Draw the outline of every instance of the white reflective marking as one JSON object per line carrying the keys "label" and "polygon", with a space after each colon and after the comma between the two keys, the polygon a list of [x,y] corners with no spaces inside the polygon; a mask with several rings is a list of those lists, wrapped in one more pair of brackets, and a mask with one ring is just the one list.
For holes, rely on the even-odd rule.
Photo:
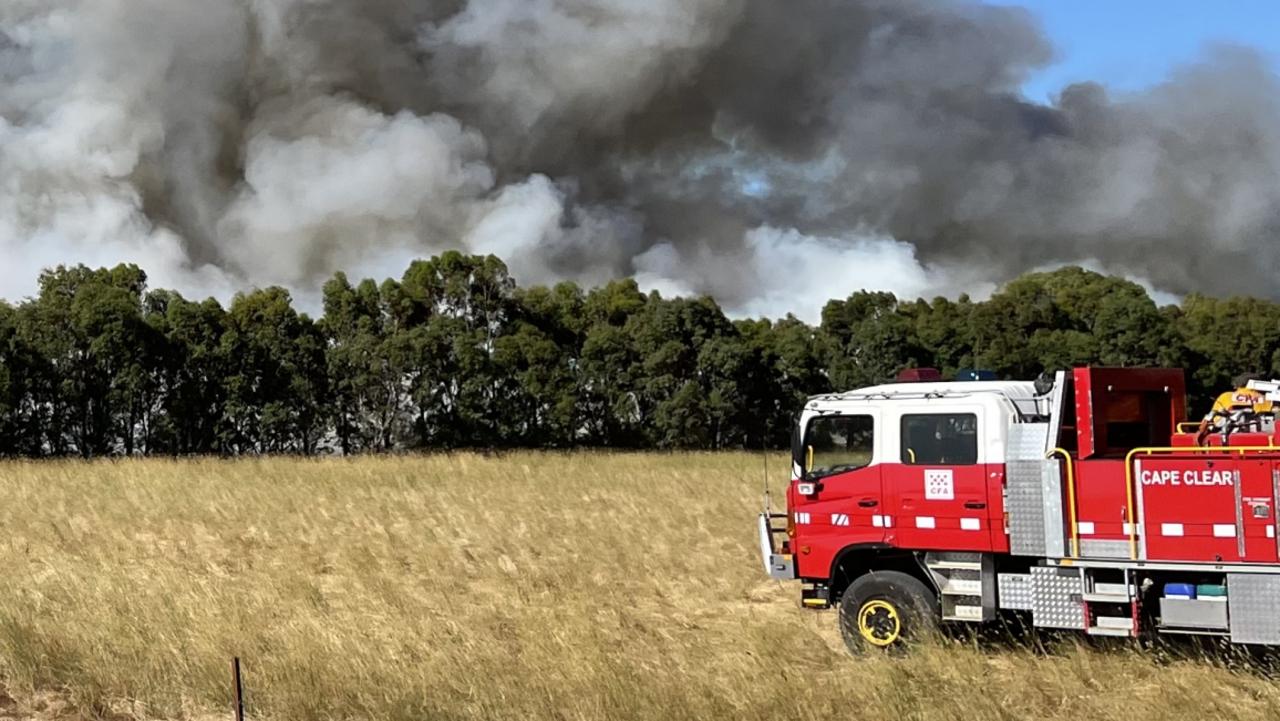
{"label": "white reflective marking", "polygon": [[936,526],[936,522],[934,517],[918,516],[915,519],[916,527],[919,529],[934,529]]}
{"label": "white reflective marking", "polygon": [[1077,522],[1077,529],[1079,534],[1084,535],[1091,535],[1095,533],[1095,526],[1094,522],[1085,521]]}
{"label": "white reflective marking", "polygon": [[1266,538],[1275,538],[1275,526],[1268,526],[1266,529]]}
{"label": "white reflective marking", "polygon": [[[1133,531],[1134,525],[1127,522],[1123,524],[1123,528],[1122,533],[1128,535]],[[1142,533],[1142,524],[1138,523],[1136,529],[1136,533],[1141,536]]]}
{"label": "white reflective marking", "polygon": [[1176,537],[1180,537],[1184,535],[1184,526],[1180,523],[1163,523],[1161,526],[1161,534],[1165,536]]}
{"label": "white reflective marking", "polygon": [[1236,536],[1236,528],[1234,524],[1214,524],[1213,529],[1213,535],[1216,537],[1230,538]]}
{"label": "white reflective marking", "polygon": [[846,514],[832,514],[831,519],[832,525],[839,526],[849,526],[850,524],[849,516]]}
{"label": "white reflective marking", "polygon": [[795,514],[795,521],[797,525],[806,524],[810,524],[810,514],[807,512],[800,512]]}
{"label": "white reflective marking", "polygon": [[884,526],[884,517],[880,515],[872,515],[872,523],[873,527],[880,528]]}
{"label": "white reflective marking", "polygon": [[883,518],[885,528],[889,528],[893,526],[893,520],[891,516],[885,515]]}
{"label": "white reflective marking", "polygon": [[962,518],[960,521],[961,530],[969,530],[976,531],[981,529],[981,523],[979,518]]}

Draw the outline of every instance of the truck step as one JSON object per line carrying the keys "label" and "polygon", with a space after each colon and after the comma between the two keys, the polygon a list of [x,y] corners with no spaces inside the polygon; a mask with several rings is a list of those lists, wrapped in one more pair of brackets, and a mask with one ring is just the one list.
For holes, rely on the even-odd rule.
{"label": "truck step", "polygon": [[1126,583],[1122,583],[1094,581],[1092,592],[1100,595],[1125,596],[1131,596],[1133,591],[1132,586]]}
{"label": "truck step", "polygon": [[992,555],[973,552],[928,552],[924,558],[924,563],[937,585],[941,598],[942,619],[949,621],[980,622],[994,620],[996,608],[996,581]]}
{"label": "truck step", "polygon": [[930,561],[926,564],[929,568],[937,570],[959,570],[982,571],[982,566],[981,562],[954,561]]}
{"label": "truck step", "polygon": [[956,605],[951,609],[951,613],[943,616],[943,621],[953,621],[980,622],[986,619],[983,607],[979,605]]}
{"label": "truck step", "polygon": [[1132,630],[1134,623],[1132,617],[1126,616],[1094,616],[1094,626],[1113,628],[1119,628],[1128,630]]}
{"label": "truck step", "polygon": [[1085,593],[1081,596],[1084,601],[1094,603],[1103,603],[1128,604],[1133,600],[1127,595],[1094,592],[1092,593]]}
{"label": "truck step", "polygon": [[969,596],[981,596],[983,589],[982,578],[971,579],[949,578],[941,590],[943,595]]}
{"label": "truck step", "polygon": [[1099,636],[1122,637],[1131,637],[1133,634],[1132,628],[1119,628],[1104,626],[1091,626],[1086,630],[1089,635]]}

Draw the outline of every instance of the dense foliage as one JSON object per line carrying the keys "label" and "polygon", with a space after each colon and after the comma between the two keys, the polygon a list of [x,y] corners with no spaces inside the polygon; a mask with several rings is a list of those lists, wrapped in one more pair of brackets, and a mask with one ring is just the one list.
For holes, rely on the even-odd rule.
{"label": "dense foliage", "polygon": [[237,296],[227,309],[212,299],[197,303],[165,290],[148,291],[143,271],[127,264],[112,269],[60,268],[42,274],[38,296],[14,306],[0,303],[0,455],[231,454],[357,452],[474,447],[754,448],[785,445],[791,416],[808,394],[884,382],[904,367],[985,368],[1011,378],[1034,378],[1040,371],[1084,364],[1186,367],[1195,408],[1242,371],[1280,376],[1280,304],[1249,298],[1188,297],[1181,306],[1158,307],[1138,284],[1074,268],[1024,276],[981,303],[966,298],[905,301],[883,292],[862,292],[828,303],[817,328],[796,320],[730,320],[711,299],[646,296],[629,279],[586,291],[573,284],[519,289],[499,259],[448,253],[412,264],[401,280],[351,282],[340,273],[324,286],[324,314],[318,321],[296,311],[286,290],[271,287]]}

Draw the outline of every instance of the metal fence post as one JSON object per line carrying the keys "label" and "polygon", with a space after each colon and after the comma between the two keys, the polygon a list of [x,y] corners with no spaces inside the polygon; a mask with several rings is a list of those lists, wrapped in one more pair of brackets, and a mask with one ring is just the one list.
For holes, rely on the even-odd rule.
{"label": "metal fence post", "polygon": [[233,669],[234,694],[235,712],[235,721],[244,721],[245,714],[244,713],[243,690],[240,657],[234,657],[232,665]]}

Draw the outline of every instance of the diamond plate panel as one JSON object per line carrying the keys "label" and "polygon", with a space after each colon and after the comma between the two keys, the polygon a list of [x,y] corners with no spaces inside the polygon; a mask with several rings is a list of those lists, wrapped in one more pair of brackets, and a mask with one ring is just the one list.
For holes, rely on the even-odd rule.
{"label": "diamond plate panel", "polygon": [[1081,538],[1080,543],[1080,555],[1085,558],[1113,558],[1130,559],[1131,555],[1130,541],[1124,540],[1113,540],[1085,539]]}
{"label": "diamond plate panel", "polygon": [[1019,460],[1006,462],[1007,501],[1009,520],[1010,552],[1015,555],[1061,557],[1065,554],[1060,463],[1057,459]]}
{"label": "diamond plate panel", "polygon": [[1280,644],[1280,615],[1274,611],[1280,599],[1280,576],[1257,574],[1227,574],[1228,606],[1231,640],[1236,643],[1271,644]]}
{"label": "diamond plate panel", "polygon": [[1010,425],[1007,443],[1006,460],[1041,460],[1047,455],[1049,425],[1041,423],[1019,423]]}
{"label": "diamond plate panel", "polygon": [[1031,567],[1033,625],[1040,627],[1071,629],[1086,629],[1085,609],[1082,601],[1083,579],[1080,568],[1041,567]]}
{"label": "diamond plate panel", "polygon": [[1030,574],[1003,573],[998,575],[998,595],[1000,608],[1014,610],[1033,610],[1033,597],[1032,578]]}
{"label": "diamond plate panel", "polygon": [[1045,556],[1045,538],[1043,518],[1043,499],[1042,495],[1040,461],[1010,461],[1006,465],[1006,509],[1009,515],[1010,552],[1015,555]]}

